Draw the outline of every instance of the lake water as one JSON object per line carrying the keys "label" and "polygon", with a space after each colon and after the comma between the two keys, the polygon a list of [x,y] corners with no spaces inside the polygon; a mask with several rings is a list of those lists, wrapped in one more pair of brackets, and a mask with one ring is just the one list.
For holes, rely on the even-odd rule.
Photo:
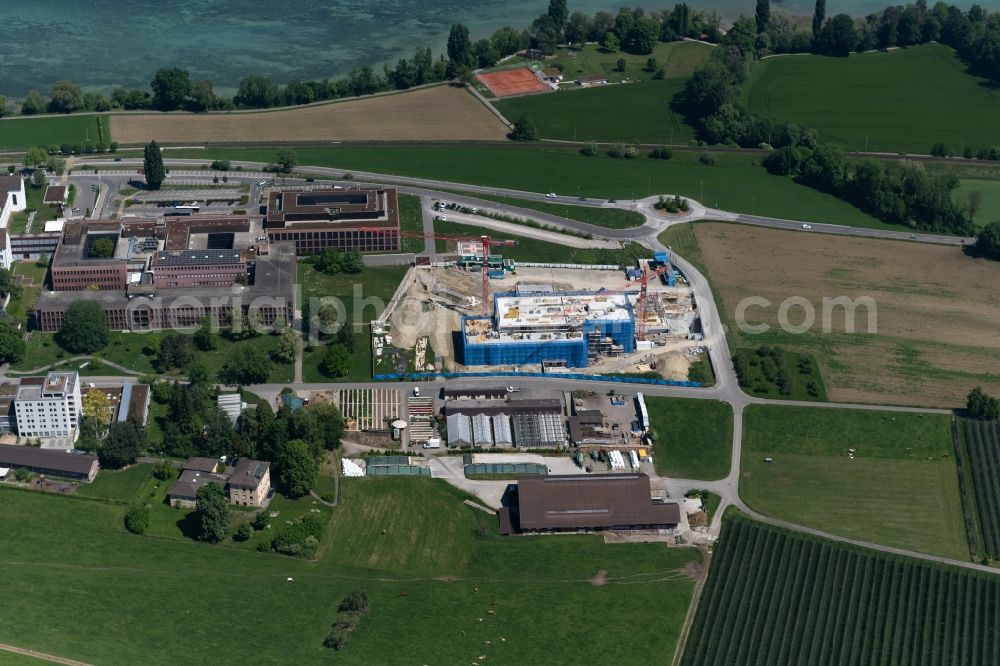
{"label": "lake water", "polygon": [[[231,93],[243,75],[265,72],[278,81],[340,76],[363,64],[380,65],[411,54],[416,47],[431,46],[436,55],[443,50],[451,22],[461,22],[469,26],[474,38],[487,36],[503,24],[523,28],[547,7],[547,0],[141,0],[29,0],[0,0],[0,94],[19,97],[32,88],[47,90],[56,79],[69,78],[89,88],[109,90],[115,85],[145,88],[157,68],[176,65],[189,69],[193,80],[210,79],[218,92]],[[713,0],[689,4],[730,17],[754,12],[754,1]],[[861,15],[885,4],[870,0],[828,1],[828,13],[846,12]],[[569,0],[569,11],[615,11],[623,4],[641,4],[600,0]],[[772,0],[774,5],[795,13],[811,14],[814,0]],[[643,6],[654,8],[673,6],[675,0],[668,0]]]}

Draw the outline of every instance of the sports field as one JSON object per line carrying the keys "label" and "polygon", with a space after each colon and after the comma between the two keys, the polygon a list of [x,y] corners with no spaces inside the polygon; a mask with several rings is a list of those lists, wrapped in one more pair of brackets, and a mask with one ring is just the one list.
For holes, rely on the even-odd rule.
{"label": "sports field", "polygon": [[103,141],[107,145],[112,140],[108,136],[107,115],[75,114],[67,115],[38,117],[24,116],[0,119],[0,150],[20,150],[38,146],[48,147],[54,145],[58,146],[64,143],[74,145],[89,142],[96,144]]}
{"label": "sports field", "polygon": [[747,505],[763,514],[856,539],[963,560],[971,558],[964,525],[949,416],[834,409],[753,405],[745,409],[740,493]]}
{"label": "sports field", "polygon": [[837,142],[849,150],[898,151],[927,154],[934,143],[943,142],[958,153],[966,146],[976,150],[997,144],[996,120],[1000,115],[1000,92],[985,85],[983,80],[965,73],[965,67],[950,48],[940,45],[926,45],[888,52],[853,54],[846,58],[806,55],[769,57],[757,65],[744,89],[744,100],[750,108],[817,129],[825,140]]}
{"label": "sports field", "polygon": [[[697,153],[677,152],[671,160],[656,160],[643,157],[632,160],[582,156],[576,149],[509,145],[501,147],[445,146],[358,146],[344,145],[333,148],[296,149],[300,164],[341,168],[519,189],[527,191],[607,198],[629,199],[660,193],[675,193],[701,200],[712,207],[741,212],[818,222],[834,222],[847,225],[898,230],[898,226],[886,225],[839,199],[795,183],[789,178],[769,175],[759,164],[757,155],[715,154],[715,165],[702,164]],[[170,156],[203,159],[225,159],[269,162],[275,159],[275,150],[253,149],[247,150],[214,148],[209,150],[172,151]]]}
{"label": "sports field", "polygon": [[682,666],[802,664],[994,664],[1000,661],[1000,607],[994,602],[1000,592],[1000,579],[996,575],[943,566],[844,545],[771,527],[737,516],[726,520],[682,660]]}
{"label": "sports field", "polygon": [[214,143],[259,143],[317,141],[341,141],[505,140],[507,127],[467,91],[446,85],[401,93],[383,95],[290,109],[247,113],[171,114],[123,114],[110,116],[111,136],[121,144],[141,144],[153,139],[165,144]]}
{"label": "sports field", "polygon": [[540,80],[532,70],[526,67],[521,67],[512,69],[504,69],[499,71],[480,73],[475,76],[484,84],[495,97],[503,97],[526,94],[547,92],[552,89]]}
{"label": "sports field", "polygon": [[[318,663],[377,664],[397,662],[400,655],[417,664],[494,663],[538,663],[551,660],[554,648],[567,663],[599,663],[607,654],[607,634],[627,636],[640,616],[646,631],[642,641],[628,646],[636,663],[650,663],[672,654],[694,587],[692,576],[700,557],[695,549],[668,549],[659,544],[605,545],[598,536],[500,538],[495,519],[461,504],[464,496],[437,480],[386,478],[344,481],[343,495],[314,562],[260,552],[232,542],[211,547],[179,536],[132,536],[121,527],[123,505],[0,488],[4,519],[5,594],[0,597],[0,641],[90,663]],[[372,610],[362,618],[345,649],[335,653],[321,646],[341,600],[354,588],[368,593]],[[594,618],[600,616],[601,631],[594,630]]]}
{"label": "sports field", "polygon": [[[1000,263],[965,256],[960,248],[907,242],[843,237],[806,232],[763,229],[730,224],[695,224],[694,233],[717,299],[722,302],[724,318],[731,324],[729,339],[733,346],[773,345],[811,355],[819,365],[830,401],[953,407],[963,405],[968,391],[978,384],[992,394],[1000,394],[1000,339],[996,334],[996,322],[1000,320]],[[816,318],[804,333],[787,332],[779,326],[780,306],[792,297],[809,301]],[[744,311],[747,325],[765,324],[771,329],[755,334],[742,331],[735,321],[737,306],[747,297],[767,298],[768,306],[753,305]],[[846,332],[845,308],[825,299],[848,298],[855,314],[854,333]],[[805,309],[789,300],[788,322],[796,326],[805,322]],[[824,332],[824,310],[830,315],[828,332]]]}
{"label": "sports field", "polygon": [[[515,119],[523,113],[535,123],[542,137],[563,140],[665,144],[686,143],[694,138],[694,130],[670,109],[670,102],[696,67],[705,62],[713,51],[711,46],[695,42],[658,43],[652,56],[664,71],[664,79],[653,79],[654,72],[646,71],[646,61],[651,56],[638,56],[617,52],[611,53],[589,43],[580,49],[560,48],[555,58],[544,63],[548,67],[563,65],[565,80],[558,94],[521,97],[495,102],[497,107],[508,119]],[[608,76],[612,85],[583,89],[572,83],[573,79],[593,75]],[[621,58],[626,64],[624,73],[617,70],[617,62]]]}

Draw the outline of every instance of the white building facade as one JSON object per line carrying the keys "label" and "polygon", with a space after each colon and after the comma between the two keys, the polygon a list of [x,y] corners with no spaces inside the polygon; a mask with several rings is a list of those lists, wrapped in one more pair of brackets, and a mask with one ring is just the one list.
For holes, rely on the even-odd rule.
{"label": "white building facade", "polygon": [[78,427],[82,414],[82,402],[79,375],[75,372],[50,372],[43,378],[24,378],[20,381],[14,401],[15,416],[18,436],[32,438],[62,438],[71,437],[75,442],[79,435]]}
{"label": "white building facade", "polygon": [[0,229],[6,229],[8,225],[10,218],[13,213],[22,211],[27,208],[24,181],[20,176],[0,176],[0,220]]}

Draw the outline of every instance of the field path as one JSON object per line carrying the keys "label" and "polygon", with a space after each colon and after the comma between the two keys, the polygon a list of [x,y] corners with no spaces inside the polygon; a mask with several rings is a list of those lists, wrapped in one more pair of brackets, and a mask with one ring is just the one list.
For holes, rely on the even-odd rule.
{"label": "field path", "polygon": [[26,648],[22,648],[3,643],[0,643],[0,650],[31,657],[53,663],[64,664],[70,666],[91,666],[86,662],[80,661],[40,652]]}

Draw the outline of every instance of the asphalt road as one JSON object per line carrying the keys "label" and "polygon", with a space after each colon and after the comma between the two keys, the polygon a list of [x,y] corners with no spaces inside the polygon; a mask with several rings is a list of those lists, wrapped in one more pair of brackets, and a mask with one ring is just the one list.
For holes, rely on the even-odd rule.
{"label": "asphalt road", "polygon": [[[793,401],[766,401],[749,396],[740,389],[735,375],[722,321],[716,309],[708,280],[684,258],[674,254],[674,262],[691,284],[704,326],[705,340],[718,379],[714,387],[692,388],[641,385],[642,393],[658,396],[721,400],[731,405],[734,411],[731,469],[726,478],[717,481],[674,479],[669,480],[670,492],[680,494],[694,487],[708,488],[722,497],[722,502],[712,522],[712,528],[717,534],[725,507],[732,505],[760,520],[794,530],[882,551],[971,569],[998,572],[972,563],[935,557],[912,551],[859,541],[759,514],[746,506],[739,495],[740,465],[742,450],[742,422],[744,409],[751,404],[798,405],[834,409],[856,409],[929,413],[950,413],[945,410],[828,403],[801,403]],[[421,196],[425,207],[431,199],[443,199],[477,207],[487,207],[611,239],[629,239],[657,250],[665,249],[656,236],[674,222],[653,213],[650,204],[656,197],[635,201],[608,202],[593,200],[584,201],[565,196],[550,197],[540,193],[356,171],[351,170],[354,180],[396,184],[402,192]],[[971,239],[823,224],[709,210],[697,203],[684,221],[722,218],[743,224],[780,229],[797,229],[803,232],[822,233],[960,246]],[[511,197],[526,200],[599,207],[616,207],[640,212],[647,218],[644,225],[630,229],[608,229],[531,210],[476,198],[476,194]],[[579,388],[581,382],[552,377],[538,378],[503,379],[521,386],[538,386],[558,390]],[[345,170],[322,167],[300,167],[297,171],[340,178]],[[253,387],[255,392],[266,398],[274,397],[285,385],[264,384]],[[449,379],[448,386],[495,384],[497,379]],[[623,388],[619,383],[587,382],[587,388],[597,391]],[[337,388],[384,388],[385,384],[366,382],[338,384]],[[164,160],[168,166],[200,166],[205,160],[168,160]],[[292,389],[329,390],[330,384],[293,384]],[[380,262],[399,262],[407,254],[366,260],[371,265]],[[433,257],[433,241],[427,240],[424,252]],[[425,209],[424,231],[434,228]],[[240,177],[239,172],[230,172],[230,179],[237,181],[253,176]],[[246,168],[261,168],[261,163],[240,163]],[[139,164],[142,160],[122,160],[123,165]],[[445,384],[444,380],[430,383],[436,388]],[[409,392],[411,385],[402,384],[400,388]],[[260,196],[256,186],[250,197]],[[429,384],[420,383],[426,391]]]}

